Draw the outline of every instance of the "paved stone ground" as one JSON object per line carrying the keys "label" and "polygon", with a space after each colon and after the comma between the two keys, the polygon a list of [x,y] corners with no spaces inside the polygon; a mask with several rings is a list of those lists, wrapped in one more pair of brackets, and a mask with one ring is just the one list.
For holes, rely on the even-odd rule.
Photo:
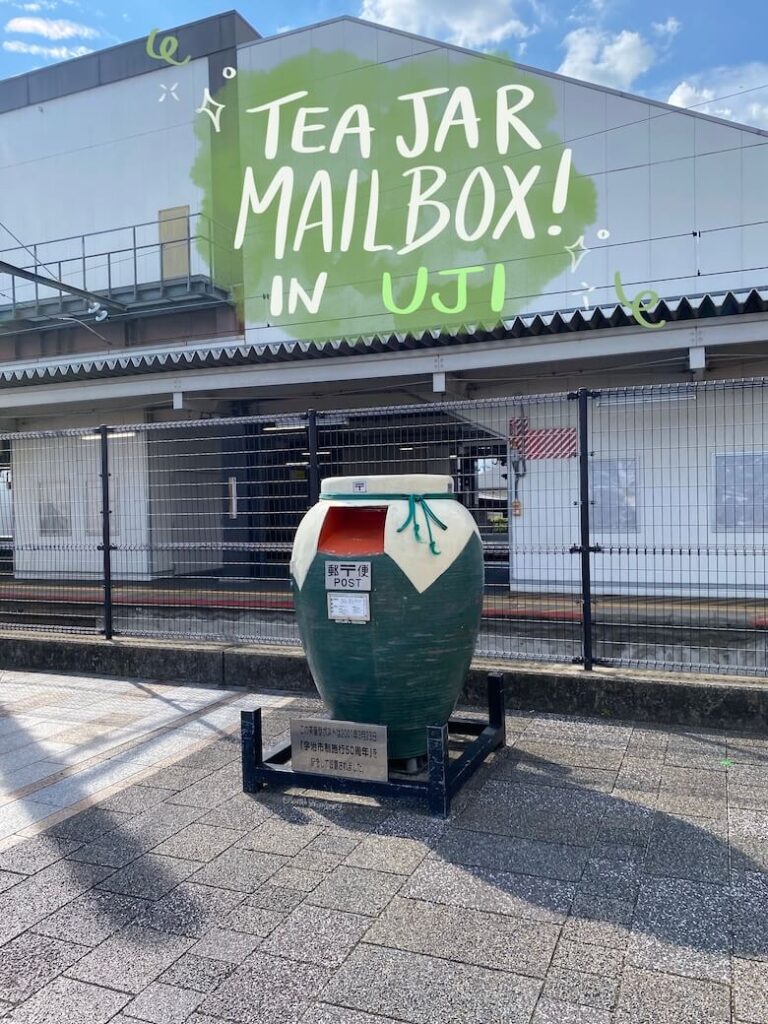
{"label": "paved stone ground", "polygon": [[[635,726],[621,722],[526,715],[509,716],[510,745],[466,789],[450,823],[436,822],[413,807],[311,797],[307,792],[245,796],[240,790],[239,743],[227,730],[236,726],[239,707],[262,699],[231,693],[220,709],[215,739],[190,751],[176,750],[174,762],[114,784],[110,796],[90,795],[92,806],[73,814],[68,807],[6,839],[0,857],[0,1003],[8,1020],[25,1024],[184,1024],[392,1024],[727,1024],[768,1023],[768,738]],[[264,729],[273,738],[286,728],[289,716],[315,709],[311,701],[271,698]],[[102,695],[124,684],[102,681]]]}

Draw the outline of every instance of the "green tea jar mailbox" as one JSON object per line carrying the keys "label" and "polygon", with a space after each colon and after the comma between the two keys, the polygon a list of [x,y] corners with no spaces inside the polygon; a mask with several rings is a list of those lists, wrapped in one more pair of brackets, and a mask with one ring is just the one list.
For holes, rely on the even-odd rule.
{"label": "green tea jar mailbox", "polygon": [[390,759],[408,759],[425,753],[427,726],[446,723],[457,701],[471,661],[482,611],[484,569],[481,540],[472,515],[455,499],[452,478],[433,474],[328,478],[322,482],[320,500],[304,517],[295,536],[291,565],[297,619],[312,675],[333,719],[387,725]]}

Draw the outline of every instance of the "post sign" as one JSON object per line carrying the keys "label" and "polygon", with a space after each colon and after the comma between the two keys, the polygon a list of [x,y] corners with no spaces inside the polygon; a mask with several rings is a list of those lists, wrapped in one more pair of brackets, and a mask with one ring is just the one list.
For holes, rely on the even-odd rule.
{"label": "post sign", "polygon": [[293,770],[356,779],[388,781],[387,726],[303,718],[290,722],[292,761]]}
{"label": "post sign", "polygon": [[328,618],[338,622],[364,623],[370,621],[370,602],[368,593],[350,593],[328,592],[327,596]]}
{"label": "post sign", "polygon": [[348,590],[371,591],[371,562],[332,562],[325,562],[325,590]]}

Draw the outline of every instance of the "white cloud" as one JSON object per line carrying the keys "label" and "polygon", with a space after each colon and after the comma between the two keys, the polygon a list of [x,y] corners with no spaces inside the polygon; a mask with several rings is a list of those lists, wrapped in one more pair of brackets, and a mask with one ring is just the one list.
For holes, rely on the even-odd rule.
{"label": "white cloud", "polygon": [[54,19],[38,17],[14,17],[5,26],[5,31],[20,34],[41,36],[54,41],[72,38],[81,38],[90,39],[98,37],[100,33],[95,28],[64,19]]}
{"label": "white cloud", "polygon": [[43,46],[15,40],[5,40],[2,44],[2,49],[8,52],[44,57],[50,59],[66,59],[83,56],[94,51],[84,46],[73,47],[61,46]]}
{"label": "white cloud", "polygon": [[682,107],[693,107],[700,112],[768,129],[768,63],[753,62],[742,66],[722,66],[688,77],[675,86],[667,99],[670,104]]}
{"label": "white cloud", "polygon": [[360,14],[363,18],[416,34],[443,39],[454,44],[471,48],[481,48],[499,44],[511,37],[525,38],[537,30],[534,25],[526,24],[515,12],[515,0],[443,0],[438,4],[431,0],[363,0]]}
{"label": "white cloud", "polygon": [[682,26],[680,21],[673,16],[669,16],[665,22],[654,22],[652,25],[653,32],[658,36],[670,39],[678,34]]}
{"label": "white cloud", "polygon": [[563,75],[623,90],[629,89],[635,80],[651,68],[656,61],[656,54],[652,45],[639,33],[626,30],[614,34],[587,28],[579,28],[568,33],[563,42],[567,54],[558,71]]}

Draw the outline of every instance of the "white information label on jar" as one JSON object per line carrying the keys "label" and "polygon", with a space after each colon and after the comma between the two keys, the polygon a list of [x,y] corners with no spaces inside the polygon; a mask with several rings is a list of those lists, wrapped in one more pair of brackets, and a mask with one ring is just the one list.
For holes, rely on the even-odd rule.
{"label": "white information label on jar", "polygon": [[327,561],[325,565],[325,587],[327,591],[333,590],[350,591],[371,591],[371,562],[339,561]]}
{"label": "white information label on jar", "polygon": [[370,602],[368,593],[346,593],[333,591],[327,593],[328,618],[338,622],[362,623],[370,621]]}

